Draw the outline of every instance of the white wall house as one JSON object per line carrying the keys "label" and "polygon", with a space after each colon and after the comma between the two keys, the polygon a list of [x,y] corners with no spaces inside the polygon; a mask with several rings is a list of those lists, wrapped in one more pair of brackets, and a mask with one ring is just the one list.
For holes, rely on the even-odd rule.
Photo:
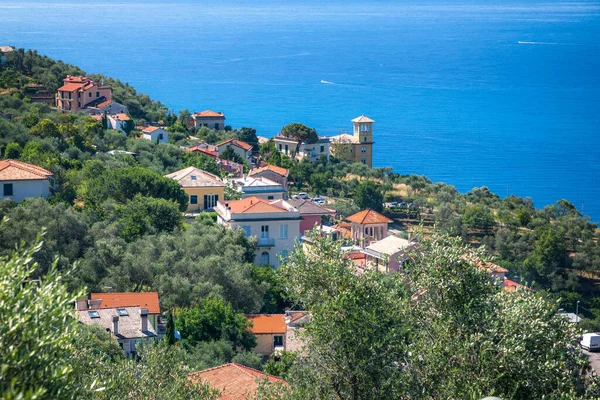
{"label": "white wall house", "polygon": [[[299,160],[307,158],[313,161],[318,161],[322,155],[326,157],[329,162],[330,155],[330,139],[327,137],[319,137],[318,142],[310,144],[304,143],[301,144],[298,152],[294,157]],[[276,135],[273,139],[277,149],[283,154],[291,157],[296,148],[298,142],[296,139],[287,137],[280,135]]]}
{"label": "white wall house", "polygon": [[145,139],[150,140],[156,143],[168,143],[168,131],[158,127],[151,126],[146,128],[142,132],[142,137]]}
{"label": "white wall house", "polygon": [[54,177],[51,172],[35,165],[9,159],[0,161],[0,199],[8,199],[19,202],[27,198],[38,197],[49,197],[54,189]]}
{"label": "white wall house", "polygon": [[219,155],[229,148],[230,148],[243,159],[250,164],[252,156],[252,151],[253,147],[249,144],[235,139],[230,139],[223,142],[219,143],[215,145],[217,152]]}
{"label": "white wall house", "polygon": [[300,212],[285,200],[267,200],[256,197],[251,197],[242,200],[220,201],[215,209],[218,215],[217,222],[233,229],[243,229],[247,236],[253,236],[257,238],[257,248],[255,256],[255,263],[261,265],[269,265],[278,266],[280,262],[279,257],[286,257],[292,250],[296,240],[300,240],[299,226],[301,219]]}
{"label": "white wall house", "polygon": [[203,126],[219,131],[224,129],[225,125],[225,116],[223,112],[217,112],[210,110],[206,110],[201,112],[194,112],[191,117],[194,126],[197,130]]}
{"label": "white wall house", "polygon": [[254,196],[268,200],[274,200],[285,199],[287,196],[287,191],[283,189],[282,185],[267,178],[247,176],[233,180],[233,184],[242,194],[242,199]]}
{"label": "white wall house", "polygon": [[119,114],[109,115],[107,115],[107,121],[110,129],[116,130],[121,132],[126,133],[126,125],[130,120],[130,119],[126,114],[120,113]]}

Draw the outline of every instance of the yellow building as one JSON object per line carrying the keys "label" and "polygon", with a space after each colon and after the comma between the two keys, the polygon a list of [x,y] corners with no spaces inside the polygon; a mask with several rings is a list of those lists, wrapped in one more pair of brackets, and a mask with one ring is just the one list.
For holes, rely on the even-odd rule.
{"label": "yellow building", "polygon": [[212,210],[217,204],[218,200],[224,200],[224,193],[226,185],[221,180],[218,176],[194,167],[190,167],[165,175],[166,178],[176,179],[182,188],[188,195],[188,205],[187,212],[198,212],[206,210]]}
{"label": "yellow building", "polygon": [[363,115],[360,116],[352,120],[353,124],[353,135],[347,134],[336,135],[331,138],[331,154],[339,158],[344,158],[367,165],[367,166],[372,167],[373,134],[372,126],[375,121]]}

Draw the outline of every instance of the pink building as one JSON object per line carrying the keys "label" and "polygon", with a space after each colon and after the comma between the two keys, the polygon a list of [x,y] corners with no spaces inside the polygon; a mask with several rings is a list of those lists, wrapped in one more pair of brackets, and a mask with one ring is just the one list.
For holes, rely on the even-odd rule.
{"label": "pink building", "polygon": [[64,80],[64,85],[57,90],[56,99],[56,105],[59,110],[66,111],[76,111],[86,107],[86,105],[104,98],[104,100],[111,100],[111,88],[103,86],[87,77],[81,76],[67,76]]}
{"label": "pink building", "polygon": [[334,210],[327,209],[309,200],[299,199],[295,199],[293,200],[288,200],[288,203],[292,204],[295,208],[299,210],[302,219],[300,223],[300,234],[303,235],[308,231],[312,230],[315,226],[322,227],[322,216],[328,217],[336,214]]}

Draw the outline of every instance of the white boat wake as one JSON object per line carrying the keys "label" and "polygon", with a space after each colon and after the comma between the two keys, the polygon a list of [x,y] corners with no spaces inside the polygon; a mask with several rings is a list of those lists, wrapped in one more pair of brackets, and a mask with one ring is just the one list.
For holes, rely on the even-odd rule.
{"label": "white boat wake", "polygon": [[328,81],[324,80],[321,80],[320,83],[324,84],[335,85],[335,83],[333,82]]}
{"label": "white boat wake", "polygon": [[533,45],[558,45],[561,43],[549,42],[543,42],[525,41],[518,41],[518,44]]}

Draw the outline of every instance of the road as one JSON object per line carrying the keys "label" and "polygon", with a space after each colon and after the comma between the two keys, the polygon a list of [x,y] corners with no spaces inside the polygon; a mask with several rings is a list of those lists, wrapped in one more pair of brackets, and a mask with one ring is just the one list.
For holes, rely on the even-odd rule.
{"label": "road", "polygon": [[590,352],[582,349],[583,354],[585,354],[589,359],[591,367],[593,368],[596,373],[600,376],[600,352]]}

